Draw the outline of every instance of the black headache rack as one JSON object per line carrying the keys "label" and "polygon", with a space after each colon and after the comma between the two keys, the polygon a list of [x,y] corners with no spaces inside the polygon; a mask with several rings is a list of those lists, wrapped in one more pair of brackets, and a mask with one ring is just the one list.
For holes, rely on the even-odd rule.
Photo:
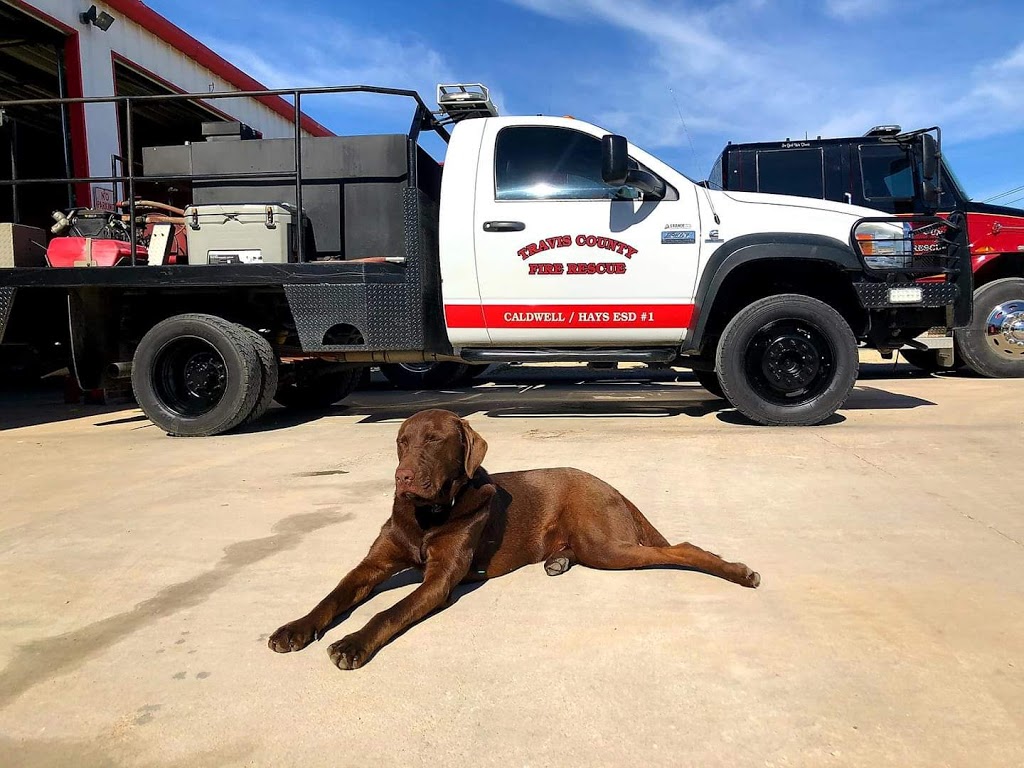
{"label": "black headache rack", "polygon": [[852,228],[850,242],[863,267],[865,279],[855,282],[854,286],[864,308],[871,310],[952,307],[950,326],[959,328],[970,324],[973,307],[973,276],[967,236],[966,218],[961,212],[953,212],[948,218],[918,215],[861,218]]}
{"label": "black headache rack", "polygon": [[[130,256],[121,267],[36,267],[0,268],[0,321],[5,320],[18,288],[54,288],[75,291],[98,289],[119,292],[142,290],[177,291],[234,288],[283,289],[303,352],[419,351],[451,355],[440,303],[440,274],[438,250],[438,213],[440,194],[440,167],[417,143],[422,130],[433,131],[446,143],[450,136],[416,91],[360,85],[316,88],[157,95],[0,101],[0,114],[16,119],[19,108],[81,109],[90,104],[112,104],[122,111],[127,149],[120,175],[64,178],[0,178],[0,186],[61,185],[107,184],[124,190]],[[318,261],[306,236],[295,237],[295,262],[283,264],[208,265],[148,265],[139,255],[140,225],[136,210],[137,188],[141,183],[171,185],[186,181],[210,203],[285,202],[307,215],[303,200],[330,200],[330,183],[336,183],[334,220],[342,222],[334,257]],[[142,103],[174,101],[201,102],[246,98],[260,100],[274,96],[292,99],[292,138],[192,145],[218,151],[266,142],[275,147],[273,167],[239,165],[246,170],[196,171],[190,159],[183,167],[167,168],[166,161],[140,173],[133,114]],[[407,134],[340,137],[303,137],[303,97],[364,92],[412,99],[416,110]],[[356,159],[328,182],[317,176],[317,167],[328,154]],[[375,214],[372,229],[363,222],[345,235],[345,215],[363,213],[369,207]],[[353,334],[338,333],[340,328],[354,328],[362,343],[336,343]],[[356,193],[373,191],[370,205],[354,193],[355,204],[345,194],[349,187]],[[191,151],[189,146],[155,148],[156,152]],[[361,162],[360,153],[365,147],[376,162]]]}

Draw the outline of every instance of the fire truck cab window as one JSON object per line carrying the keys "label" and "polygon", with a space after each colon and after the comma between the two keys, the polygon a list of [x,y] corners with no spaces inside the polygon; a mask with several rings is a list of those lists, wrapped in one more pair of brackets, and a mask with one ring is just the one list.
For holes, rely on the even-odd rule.
{"label": "fire truck cab window", "polygon": [[757,166],[758,191],[763,193],[784,194],[824,199],[823,149],[819,148],[808,148],[762,151],[758,153]]}
{"label": "fire truck cab window", "polygon": [[601,177],[602,163],[601,141],[596,137],[567,128],[524,126],[504,128],[496,138],[495,157],[496,199],[501,200],[568,199],[583,200],[616,198],[619,188],[606,184]]}
{"label": "fire truck cab window", "polygon": [[914,197],[914,184],[912,167],[906,151],[897,145],[889,144],[875,144],[860,146],[861,169],[865,199],[909,199]]}

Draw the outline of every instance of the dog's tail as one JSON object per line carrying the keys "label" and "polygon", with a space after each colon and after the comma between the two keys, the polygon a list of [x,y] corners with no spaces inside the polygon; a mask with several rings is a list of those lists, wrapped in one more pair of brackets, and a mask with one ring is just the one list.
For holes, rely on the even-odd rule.
{"label": "dog's tail", "polygon": [[627,505],[639,532],[640,543],[644,546],[649,546],[660,547],[669,546],[669,542],[665,538],[646,518],[634,504],[627,499],[624,499]]}

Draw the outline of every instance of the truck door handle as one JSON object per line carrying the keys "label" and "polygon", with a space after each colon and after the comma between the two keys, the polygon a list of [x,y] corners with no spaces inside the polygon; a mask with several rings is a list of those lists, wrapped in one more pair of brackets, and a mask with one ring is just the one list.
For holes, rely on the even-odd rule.
{"label": "truck door handle", "polygon": [[516,232],[525,230],[525,223],[517,221],[488,221],[483,224],[483,230],[486,232]]}

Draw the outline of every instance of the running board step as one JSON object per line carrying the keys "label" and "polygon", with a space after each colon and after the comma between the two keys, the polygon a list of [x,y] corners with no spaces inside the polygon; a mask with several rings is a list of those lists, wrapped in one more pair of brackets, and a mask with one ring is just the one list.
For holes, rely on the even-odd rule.
{"label": "running board step", "polygon": [[493,348],[479,349],[462,348],[460,356],[463,360],[473,363],[521,362],[565,362],[569,363],[610,362],[670,363],[677,359],[678,353],[675,347],[642,349],[618,349],[604,348],[582,349],[578,348],[562,349],[497,349]]}

